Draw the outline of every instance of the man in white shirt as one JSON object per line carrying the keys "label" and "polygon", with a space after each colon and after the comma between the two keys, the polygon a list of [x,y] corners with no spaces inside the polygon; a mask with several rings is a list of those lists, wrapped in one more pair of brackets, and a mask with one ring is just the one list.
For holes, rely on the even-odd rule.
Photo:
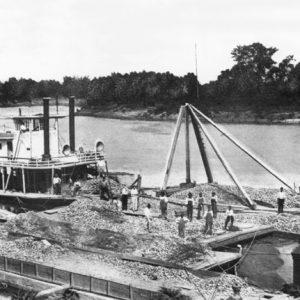
{"label": "man in white shirt", "polygon": [[53,180],[53,191],[55,195],[57,195],[61,194],[61,179],[59,178],[57,173],[55,173]]}
{"label": "man in white shirt", "polygon": [[23,124],[25,123],[21,123],[20,127],[20,131],[23,132],[24,132],[28,131],[25,125]]}
{"label": "man in white shirt", "polygon": [[75,182],[74,181],[73,192],[73,197],[77,196],[79,193],[81,189],[81,184],[78,178],[77,178]]}
{"label": "man in white shirt", "polygon": [[224,229],[227,230],[227,226],[230,221],[231,223],[229,228],[231,228],[233,226],[234,218],[234,212],[231,206],[228,206],[228,209],[226,211],[226,217],[227,215],[226,219]]}
{"label": "man in white shirt", "polygon": [[286,197],[286,195],[284,191],[283,190],[283,186],[282,188],[281,186],[280,191],[277,196],[278,212],[278,214],[283,213],[284,204]]}
{"label": "man in white shirt", "polygon": [[104,159],[102,157],[101,159],[97,161],[97,172],[99,177],[100,177],[106,173],[106,163]]}
{"label": "man in white shirt", "polygon": [[134,211],[137,211],[138,209],[138,191],[136,187],[134,185],[133,188],[131,190],[132,207],[133,212]]}
{"label": "man in white shirt", "polygon": [[146,219],[146,223],[147,229],[150,234],[151,231],[150,230],[151,214],[151,210],[150,212],[151,206],[150,204],[147,204],[147,206],[144,210],[144,214]]}

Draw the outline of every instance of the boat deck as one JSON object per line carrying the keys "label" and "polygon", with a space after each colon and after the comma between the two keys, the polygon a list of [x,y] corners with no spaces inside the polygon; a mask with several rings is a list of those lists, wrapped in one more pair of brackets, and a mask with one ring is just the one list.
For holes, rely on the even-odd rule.
{"label": "boat deck", "polygon": [[43,160],[25,158],[13,159],[8,159],[0,158],[0,167],[20,168],[23,169],[45,169],[64,168],[71,167],[75,165],[84,165],[96,163],[100,158],[101,155],[100,152],[89,152],[87,153],[80,153],[71,156],[53,157],[52,160],[43,161]]}
{"label": "boat deck", "polygon": [[63,195],[57,195],[42,193],[28,193],[18,192],[14,192],[7,190],[5,192],[2,190],[0,190],[0,197],[10,197],[14,198],[31,199],[31,200],[38,199],[36,200],[42,199],[46,200],[50,199],[57,200],[63,199],[64,200],[75,200],[75,198],[69,196]]}
{"label": "boat deck", "polygon": [[210,255],[206,255],[201,261],[188,265],[188,268],[194,270],[194,271],[201,270],[209,270],[215,267],[224,265],[224,264],[232,262],[241,258],[242,255],[240,253],[226,252],[216,251],[212,251],[214,252]]}
{"label": "boat deck", "polygon": [[239,226],[237,223],[236,226],[240,228],[240,230],[235,232],[230,232],[215,236],[204,240],[203,242],[207,244],[213,249],[224,247],[244,241],[249,240],[277,232],[277,230],[273,227],[268,225],[260,226],[250,226],[252,227],[245,226],[244,228]]}

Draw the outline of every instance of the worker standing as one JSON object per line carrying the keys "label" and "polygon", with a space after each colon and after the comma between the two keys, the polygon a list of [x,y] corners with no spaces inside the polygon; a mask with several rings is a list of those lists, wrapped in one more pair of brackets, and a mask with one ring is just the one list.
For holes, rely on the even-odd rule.
{"label": "worker standing", "polygon": [[55,173],[53,180],[53,190],[55,195],[60,195],[61,193],[61,180],[57,173]]}
{"label": "worker standing", "polygon": [[204,234],[207,234],[212,235],[213,219],[213,212],[211,206],[208,206],[208,210],[205,215],[205,219],[206,223],[205,225]]}
{"label": "worker standing", "polygon": [[188,221],[188,219],[184,217],[184,215],[182,212],[181,215],[179,218],[178,217],[176,221],[178,224],[178,231],[179,237],[184,238],[185,238],[185,230],[186,224]]}
{"label": "worker standing", "polygon": [[237,284],[235,283],[232,285],[233,295],[229,296],[226,300],[243,300],[243,299],[240,294],[241,290],[241,287]]}
{"label": "worker standing", "polygon": [[79,179],[78,177],[74,183],[73,190],[73,197],[74,197],[78,195],[81,189],[81,184],[79,180]]}
{"label": "worker standing", "polygon": [[123,210],[127,210],[128,208],[128,197],[129,191],[126,185],[123,185],[123,187],[121,193],[122,211]]}
{"label": "worker standing", "polygon": [[168,199],[166,195],[165,191],[161,191],[160,201],[160,205],[161,215],[163,219],[168,220],[167,217],[167,213]]}
{"label": "worker standing", "polygon": [[100,160],[98,160],[96,166],[97,164],[97,174],[99,177],[103,176],[106,172],[106,162],[103,157],[100,157]]}
{"label": "worker standing", "polygon": [[280,191],[277,196],[278,212],[278,214],[283,213],[285,198],[286,200],[286,195],[284,191],[283,190],[283,186],[282,188],[281,186]]}
{"label": "worker standing", "polygon": [[233,226],[234,218],[234,212],[231,206],[228,206],[228,209],[226,211],[226,217],[224,229],[227,230],[227,226],[230,221],[230,225],[229,229]]}
{"label": "worker standing", "polygon": [[109,193],[108,182],[105,176],[102,176],[99,184],[100,200],[109,200]]}
{"label": "worker standing", "polygon": [[132,207],[133,212],[134,211],[137,211],[138,209],[138,191],[136,187],[137,186],[133,186],[133,188],[131,190]]}
{"label": "worker standing", "polygon": [[151,213],[150,208],[151,210],[151,205],[148,203],[146,208],[144,209],[144,213],[146,220],[146,226],[149,233],[151,233],[150,228],[151,217]]}
{"label": "worker standing", "polygon": [[217,218],[217,196],[215,192],[212,192],[211,201],[211,206],[213,213],[213,217],[216,218]]}
{"label": "worker standing", "polygon": [[202,192],[200,192],[197,198],[197,219],[200,220],[202,216],[200,215],[204,214],[204,200]]}
{"label": "worker standing", "polygon": [[193,212],[194,202],[193,195],[190,191],[188,194],[188,197],[186,198],[187,212],[187,217],[191,222],[193,217]]}

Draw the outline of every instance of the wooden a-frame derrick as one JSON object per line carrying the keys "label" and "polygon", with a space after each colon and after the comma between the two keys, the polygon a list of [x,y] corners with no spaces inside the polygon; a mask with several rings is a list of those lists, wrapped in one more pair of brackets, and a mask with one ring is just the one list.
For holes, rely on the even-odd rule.
{"label": "wooden a-frame derrick", "polygon": [[245,198],[247,203],[251,208],[255,209],[256,205],[244,189],[222,153],[213,139],[201,121],[199,116],[203,117],[206,121],[212,125],[235,145],[265,169],[276,178],[294,192],[292,187],[279,175],[249,150],[238,141],[230,134],[193,106],[189,104],[180,107],[179,113],[174,132],[170,149],[167,158],[163,182],[161,189],[164,190],[166,189],[172,165],[182,121],[185,115],[185,151],[186,155],[185,159],[186,163],[186,183],[191,183],[190,164],[189,120],[190,118],[192,124],[202,160],[206,174],[208,183],[213,183],[213,178],[212,173],[202,136],[202,132],[206,138],[226,171],[241,192]]}

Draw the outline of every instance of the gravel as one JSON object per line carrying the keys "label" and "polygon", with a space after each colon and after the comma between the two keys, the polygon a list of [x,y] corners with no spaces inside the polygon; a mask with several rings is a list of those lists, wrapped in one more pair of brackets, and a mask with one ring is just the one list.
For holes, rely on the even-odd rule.
{"label": "gravel", "polygon": [[[200,184],[193,188],[180,192],[173,194],[170,198],[170,200],[177,201],[183,204],[183,200],[188,196],[186,195],[190,192],[196,197],[202,191],[204,198],[206,202],[210,202],[212,192],[215,191],[218,197],[218,201],[223,204],[233,204],[238,205],[245,204],[242,194],[236,186],[229,185],[207,184]],[[245,186],[244,188],[249,195],[252,200],[261,201],[265,202],[273,206],[273,207],[277,207],[277,195],[280,189],[266,188],[254,188]],[[286,193],[287,198],[285,202],[285,207],[292,208],[296,207],[300,207],[300,195],[297,195],[289,190]]]}
{"label": "gravel", "polygon": [[0,249],[0,255],[11,257],[15,259],[20,259],[28,261],[37,262],[42,262],[50,258],[55,258],[60,256],[68,252],[68,250],[60,246],[55,244],[53,245],[46,243],[42,241],[37,241],[30,237],[23,237],[25,238],[20,238],[13,241],[6,240],[6,241],[1,240]]}

